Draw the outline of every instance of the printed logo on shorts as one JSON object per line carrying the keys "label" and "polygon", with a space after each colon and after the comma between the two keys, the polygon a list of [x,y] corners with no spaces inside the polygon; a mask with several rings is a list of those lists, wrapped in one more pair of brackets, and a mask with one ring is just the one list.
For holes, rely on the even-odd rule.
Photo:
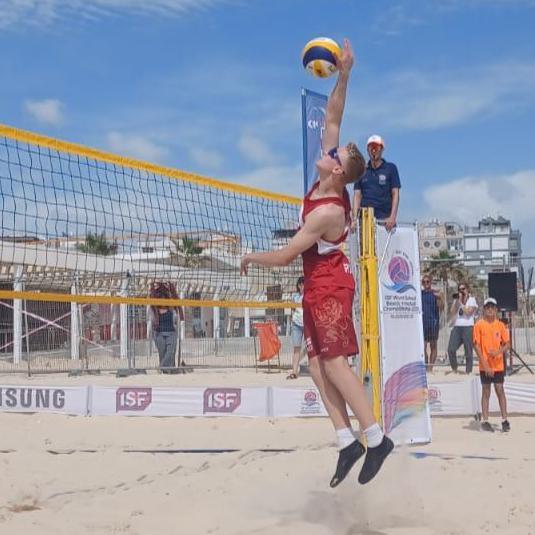
{"label": "printed logo on shorts", "polygon": [[300,414],[305,415],[318,415],[322,413],[321,406],[319,399],[319,393],[315,390],[308,390],[304,392],[303,398],[301,403]]}
{"label": "printed logo on shorts", "polygon": [[313,346],[312,339],[309,337],[307,337],[305,341],[305,345],[306,345],[307,352],[311,353],[313,350]]}
{"label": "printed logo on shorts", "polygon": [[208,388],[204,391],[203,402],[203,413],[232,413],[241,405],[241,388]]}
{"label": "printed logo on shorts", "polygon": [[143,411],[152,403],[152,388],[148,387],[123,387],[116,390],[116,412],[123,411]]}
{"label": "printed logo on shorts", "polygon": [[[334,297],[328,295],[313,311],[315,326],[324,328],[324,337],[323,341],[327,344],[334,343],[340,341],[343,347],[348,347],[349,341],[348,330],[350,326],[347,315],[344,314],[342,303]],[[324,347],[321,352],[328,351],[328,347]]]}

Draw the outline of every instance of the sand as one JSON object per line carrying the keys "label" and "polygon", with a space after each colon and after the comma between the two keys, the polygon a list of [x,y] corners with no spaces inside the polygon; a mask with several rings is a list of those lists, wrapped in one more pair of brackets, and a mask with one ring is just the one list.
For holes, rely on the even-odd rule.
{"label": "sand", "polygon": [[[510,434],[482,432],[472,418],[433,418],[433,444],[397,449],[377,478],[365,487],[356,482],[360,463],[337,490],[327,487],[337,458],[330,421],[321,418],[301,419],[70,417],[60,415],[0,413],[1,429],[0,534],[128,534],[137,535],[182,534],[350,535],[499,534],[535,535],[535,417],[512,416]],[[172,376],[132,377],[122,380],[110,376],[71,378],[60,376],[31,378],[2,376],[1,383],[69,384],[85,382],[108,384],[246,385],[265,384],[287,384],[284,374],[266,374],[247,371],[225,372],[221,371]],[[212,449],[216,448],[238,449],[228,453],[162,453],[170,449]],[[161,453],[132,452],[127,450],[155,450]],[[282,449],[291,451],[266,452],[261,449]],[[297,381],[307,384],[311,379],[303,376]]]}

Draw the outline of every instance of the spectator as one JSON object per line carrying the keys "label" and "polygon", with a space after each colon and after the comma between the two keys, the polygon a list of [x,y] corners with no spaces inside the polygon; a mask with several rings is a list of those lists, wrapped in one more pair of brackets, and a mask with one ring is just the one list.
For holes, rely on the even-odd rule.
{"label": "spectator", "polygon": [[369,159],[365,173],[360,180],[355,182],[354,187],[353,212],[353,220],[356,220],[361,207],[373,207],[376,220],[383,220],[387,231],[392,230],[396,225],[399,202],[399,191],[401,187],[398,171],[396,165],[383,159],[382,155],[385,147],[383,139],[378,135],[372,135],[367,141],[367,148]]}
{"label": "spectator", "polygon": [[[179,322],[185,318],[181,307],[172,307],[152,306],[151,310],[153,330],[153,336],[159,355],[159,366],[162,373],[177,373],[175,357],[177,345],[177,334]],[[175,288],[172,283],[155,283],[151,286],[150,297],[162,299],[179,299]],[[184,366],[184,362],[178,364]]]}
{"label": "spectator", "polygon": [[287,379],[297,379],[299,375],[300,365],[300,361],[302,356],[303,342],[303,315],[302,302],[304,290],[304,277],[299,277],[296,284],[297,291],[294,297],[294,300],[299,306],[293,310],[291,327],[292,333],[293,354],[292,361],[292,372],[287,377]]}
{"label": "spectator", "polygon": [[[433,367],[437,357],[437,343],[439,332],[439,322],[441,298],[440,293],[432,289],[431,283],[432,283],[430,275],[424,275],[422,282],[423,288],[421,293],[422,305],[423,332],[424,334],[424,346],[425,362],[428,370],[431,374],[433,371]],[[429,355],[426,349],[429,343]]]}
{"label": "spectator", "polygon": [[470,294],[467,284],[461,282],[458,286],[458,293],[453,295],[454,299],[450,309],[450,317],[454,324],[449,338],[448,349],[449,362],[454,373],[458,373],[457,351],[461,345],[464,345],[466,364],[466,373],[471,374],[473,367],[473,335],[474,317],[478,307],[477,302]]}
{"label": "spectator", "polygon": [[482,384],[482,423],[481,428],[486,431],[494,432],[494,429],[488,421],[491,384],[494,384],[495,391],[498,398],[502,420],[502,431],[507,432],[511,429],[507,417],[507,403],[503,384],[505,368],[504,361],[504,354],[509,348],[509,333],[505,325],[497,319],[497,301],[493,298],[487,298],[484,303],[482,319],[478,320],[474,328],[473,339],[476,352],[479,358],[480,379]]}

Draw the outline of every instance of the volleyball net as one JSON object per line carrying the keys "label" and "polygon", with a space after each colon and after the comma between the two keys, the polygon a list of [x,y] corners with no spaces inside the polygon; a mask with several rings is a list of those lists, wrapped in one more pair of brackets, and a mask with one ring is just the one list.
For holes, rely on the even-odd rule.
{"label": "volleyball net", "polygon": [[[270,269],[251,266],[246,277],[240,275],[240,259],[247,252],[269,250],[285,246],[297,230],[299,199],[139,161],[0,125],[0,298],[63,302],[153,304],[238,307],[259,305],[265,308],[291,306],[290,299],[302,270],[299,260],[284,268]],[[159,282],[173,283],[179,298],[169,301],[148,296],[152,285]]]}

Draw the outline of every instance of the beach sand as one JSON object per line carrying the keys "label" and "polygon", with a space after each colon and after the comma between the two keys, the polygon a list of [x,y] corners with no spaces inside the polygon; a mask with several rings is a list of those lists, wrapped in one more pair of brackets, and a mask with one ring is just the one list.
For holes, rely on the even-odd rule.
{"label": "beach sand", "polygon": [[[369,535],[486,534],[535,535],[535,501],[533,492],[535,471],[535,418],[522,416],[511,417],[512,432],[483,433],[472,418],[433,418],[433,444],[398,448],[375,480],[363,487],[356,481],[361,462],[336,490],[328,486],[337,458],[332,428],[326,418],[290,419],[102,417],[69,417],[61,415],[0,413],[1,429],[0,534],[121,534],[144,535],[169,534]],[[35,384],[75,384],[79,383],[225,386],[229,385],[288,384],[283,373],[264,374],[245,371],[197,372],[183,376],[143,376],[118,379],[110,376],[70,378],[59,376],[28,378],[3,375],[2,383]],[[162,449],[238,449],[229,453],[164,453]],[[126,450],[154,450],[160,453],[131,452]],[[282,449],[291,451],[267,452],[261,449]],[[297,383],[309,383],[311,378],[303,377]]]}

